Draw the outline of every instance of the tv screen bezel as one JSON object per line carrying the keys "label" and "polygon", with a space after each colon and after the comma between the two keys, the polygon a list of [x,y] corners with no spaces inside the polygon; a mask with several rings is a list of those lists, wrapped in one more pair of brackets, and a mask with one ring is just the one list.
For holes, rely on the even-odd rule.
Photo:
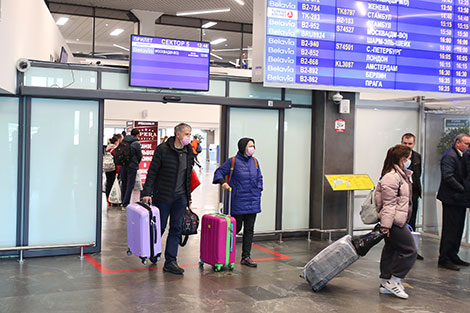
{"label": "tv screen bezel", "polygon": [[197,43],[204,43],[209,45],[209,50],[208,54],[210,54],[210,42],[202,41],[187,40],[175,38],[164,37],[150,36],[134,34],[131,34],[130,38],[129,65],[129,78],[128,80],[129,86],[134,87],[152,88],[159,89],[170,90],[191,91],[195,91],[195,92],[199,91],[206,92],[210,90],[210,56],[208,57],[207,68],[207,89],[201,89],[179,88],[158,87],[154,86],[142,85],[132,84],[131,82],[132,60],[133,60],[132,53],[132,44],[134,36],[138,37],[142,37],[162,39],[179,40]]}

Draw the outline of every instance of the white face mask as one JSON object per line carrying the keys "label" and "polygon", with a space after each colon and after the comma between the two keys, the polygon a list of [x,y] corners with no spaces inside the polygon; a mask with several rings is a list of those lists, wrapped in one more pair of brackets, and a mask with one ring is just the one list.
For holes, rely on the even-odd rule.
{"label": "white face mask", "polygon": [[404,165],[404,169],[408,169],[409,168],[411,164],[411,160],[409,159],[408,159],[402,164]]}

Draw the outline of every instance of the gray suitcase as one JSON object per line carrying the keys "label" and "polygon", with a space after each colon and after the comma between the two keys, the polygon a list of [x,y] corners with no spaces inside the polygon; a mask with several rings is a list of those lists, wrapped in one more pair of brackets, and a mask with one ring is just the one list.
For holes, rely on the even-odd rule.
{"label": "gray suitcase", "polygon": [[324,249],[305,265],[301,277],[307,281],[315,292],[320,290],[332,279],[350,265],[356,261],[359,257],[351,241],[351,235],[346,235]]}

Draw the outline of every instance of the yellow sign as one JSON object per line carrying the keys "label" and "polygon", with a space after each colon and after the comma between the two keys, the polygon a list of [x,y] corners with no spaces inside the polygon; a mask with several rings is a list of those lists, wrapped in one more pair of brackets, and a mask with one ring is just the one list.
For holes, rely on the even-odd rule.
{"label": "yellow sign", "polygon": [[367,174],[345,174],[343,175],[325,175],[325,176],[333,190],[333,191],[356,190],[369,190],[375,188],[373,183]]}

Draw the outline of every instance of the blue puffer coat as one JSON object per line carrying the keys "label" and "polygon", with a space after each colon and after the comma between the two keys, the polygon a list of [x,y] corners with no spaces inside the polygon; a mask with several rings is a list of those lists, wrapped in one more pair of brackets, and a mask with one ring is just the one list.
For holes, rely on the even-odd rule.
{"label": "blue puffer coat", "polygon": [[[238,152],[236,156],[234,168],[229,184],[232,188],[232,194],[231,215],[237,215],[259,213],[261,212],[261,208],[260,204],[261,198],[261,192],[263,189],[263,180],[259,164],[257,168],[253,157],[247,157]],[[213,182],[215,184],[227,181],[225,176],[229,175],[232,162],[232,158],[229,158],[226,162],[215,171]]]}

